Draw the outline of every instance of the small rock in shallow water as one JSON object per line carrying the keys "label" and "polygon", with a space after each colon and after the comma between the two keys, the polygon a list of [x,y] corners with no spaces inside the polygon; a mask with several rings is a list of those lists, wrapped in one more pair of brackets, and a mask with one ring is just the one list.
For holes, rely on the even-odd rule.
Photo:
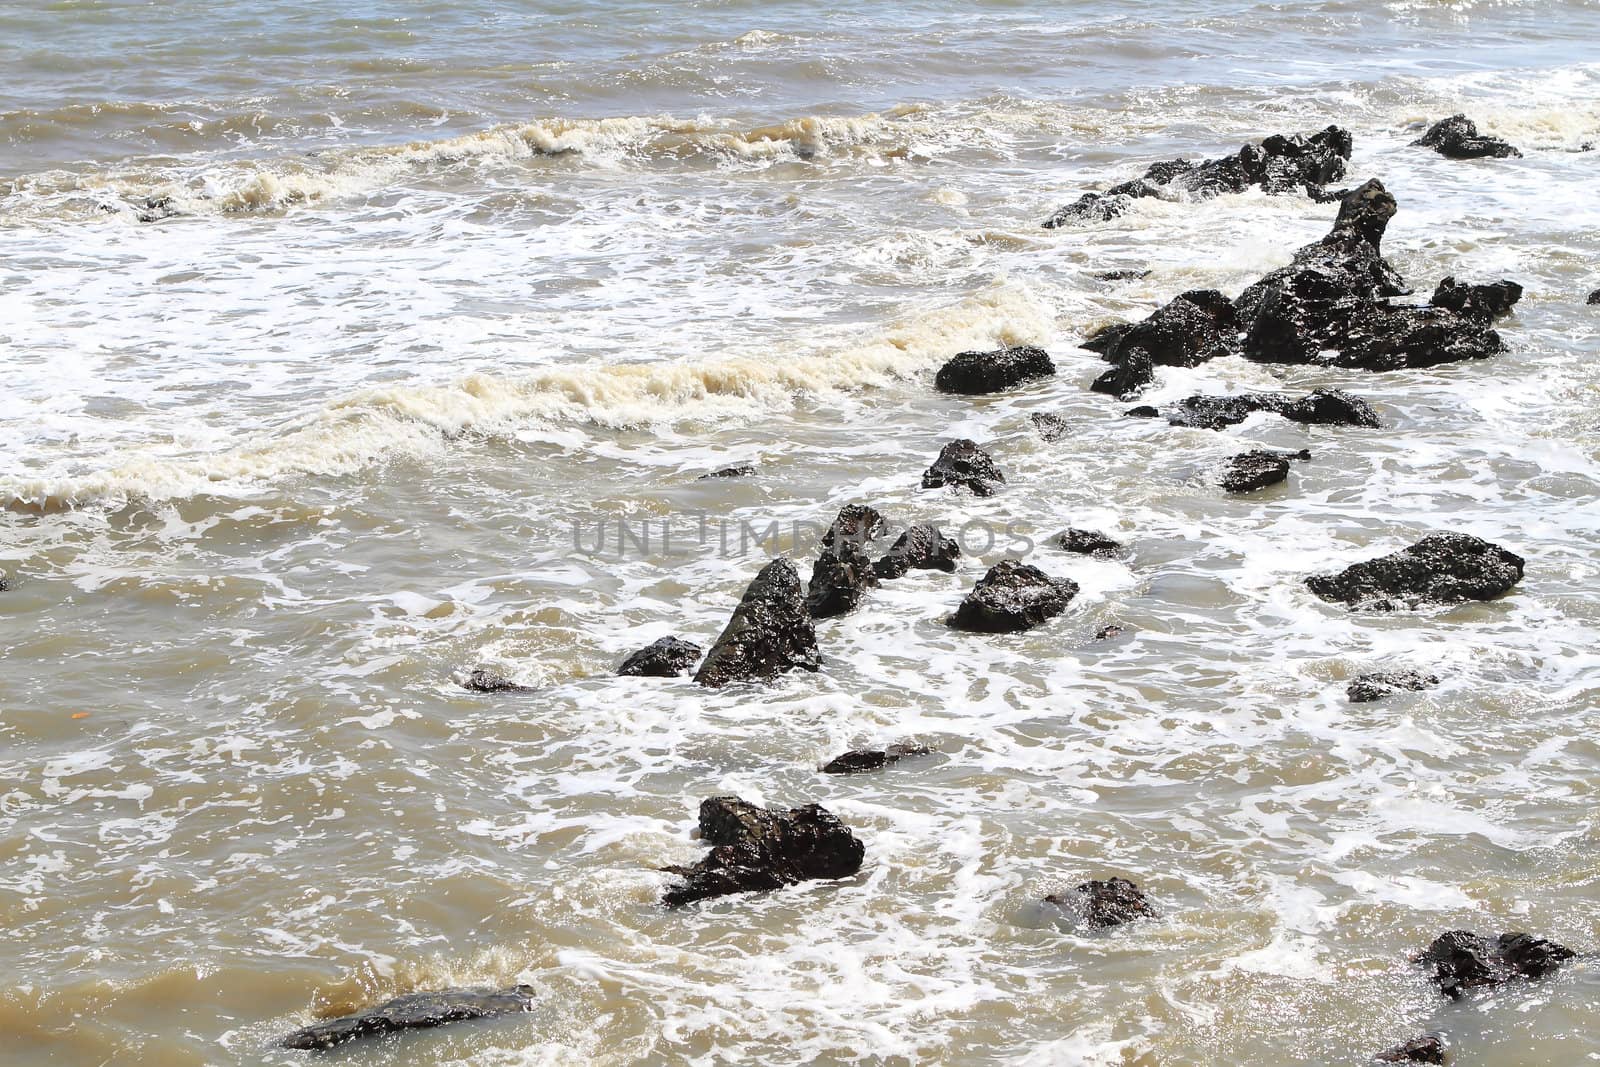
{"label": "small rock in shallow water", "polygon": [[1110,558],[1120,555],[1124,552],[1124,547],[1121,543],[1098,531],[1076,528],[1069,528],[1051,539],[1051,543],[1066,551],[1077,554],[1091,555],[1101,558]]}
{"label": "small rock in shallow water", "polygon": [[1097,631],[1095,635],[1095,640],[1108,640],[1122,635],[1126,632],[1124,627],[1114,624],[1104,626]]}
{"label": "small rock in shallow water", "polygon": [[1066,436],[1069,431],[1068,421],[1062,416],[1051,413],[1034,413],[1029,418],[1041,438],[1048,443],[1056,442]]}
{"label": "small rock in shallow water", "polygon": [[712,798],[702,804],[700,818],[701,838],[715,846],[704,858],[692,866],[665,868],[685,880],[662,895],[668,908],[726,894],[778,889],[812,879],[839,879],[858,872],[864,859],[864,845],[836,817],[816,803],[782,812],[762,809],[734,797]]}
{"label": "small rock in shallow water", "polygon": [[1284,481],[1288,476],[1290,459],[1309,458],[1309,452],[1285,453],[1256,449],[1230,457],[1218,479],[1218,485],[1226,491],[1236,493],[1247,493]]}
{"label": "small rock in shallow water", "polygon": [[1064,894],[1051,894],[1044,900],[1076,915],[1081,915],[1083,923],[1092,928],[1109,928],[1142,918],[1157,918],[1158,914],[1139,887],[1128,879],[1115,877],[1108,880],[1092,880],[1076,886],[1071,896]]}
{"label": "small rock in shallow water", "polygon": [[1003,560],[990,569],[961,603],[951,624],[961,630],[996,633],[1031,629],[1064,612],[1080,588],[1071,580],[1054,578],[1034,567],[1015,560]]}
{"label": "small rock in shallow water", "polygon": [[1464,533],[1433,534],[1394,554],[1354,564],[1338,574],[1312,576],[1304,584],[1321,599],[1354,607],[1385,611],[1434,604],[1449,604],[1490,600],[1504,594],[1522,578],[1525,560],[1495,545]]}
{"label": "small rock in shallow water", "polygon": [[479,666],[470,671],[461,681],[464,688],[479,692],[497,692],[528,691],[530,687],[519,684],[489,667]]}
{"label": "small rock in shallow water", "polygon": [[326,1050],[353,1039],[395,1033],[403,1030],[432,1028],[455,1022],[526,1012],[532,1007],[535,992],[528,985],[494,992],[448,991],[415,993],[397,997],[373,1008],[348,1016],[316,1024],[291,1033],[280,1041],[281,1047],[298,1050]]}
{"label": "small rock in shallow water", "polygon": [[1374,1061],[1380,1063],[1407,1063],[1441,1065],[1449,1063],[1449,1044],[1444,1034],[1430,1031],[1376,1055]]}
{"label": "small rock in shallow water", "polygon": [[863,544],[856,539],[841,537],[832,545],[824,549],[815,562],[806,595],[806,607],[812,618],[821,619],[845,614],[857,606],[867,590],[878,584],[878,577]]}
{"label": "small rock in shallow water", "polygon": [[757,473],[757,468],[752,465],[736,465],[717,470],[701,475],[699,480],[722,479],[727,479],[751,476]]}
{"label": "small rock in shallow water", "polygon": [[1005,478],[990,456],[970,439],[957,439],[944,446],[936,460],[924,474],[921,483],[923,488],[966,487],[978,497],[992,496]]}
{"label": "small rock in shallow water", "polygon": [[737,681],[769,680],[791,669],[819,670],[820,658],[811,617],[802,595],[799,577],[790,561],[779,558],[768,563],[750,583],[728,623],[693,677],[697,683],[715,688]]}
{"label": "small rock in shallow water", "polygon": [[882,579],[889,580],[901,578],[911,569],[931,569],[954,573],[961,553],[958,542],[944,536],[938,526],[927,524],[911,526],[895,541],[889,552],[874,563],[875,573]]}
{"label": "small rock in shallow water", "polygon": [[1319,390],[1298,399],[1275,393],[1214,396],[1194,395],[1183,399],[1163,410],[1147,406],[1130,409],[1124,415],[1139,417],[1158,417],[1164,415],[1171,426],[1219,430],[1245,421],[1252,414],[1265,411],[1304,424],[1345,425],[1375,428],[1381,424],[1375,412],[1364,400],[1338,390]]}
{"label": "small rock in shallow water", "polygon": [[1434,124],[1420,139],[1411,144],[1415,147],[1428,147],[1449,158],[1458,159],[1521,157],[1522,152],[1502,139],[1480,134],[1475,123],[1464,115],[1458,114]]}
{"label": "small rock in shallow water", "polygon": [[929,754],[929,748],[925,745],[914,743],[892,744],[883,750],[851,750],[831,760],[820,769],[825,774],[848,774],[879,769],[893,764],[904,758]]}
{"label": "small rock in shallow water", "polygon": [[655,677],[672,677],[687,673],[700,659],[704,650],[696,644],[670,636],[660,639],[645,647],[630,654],[618,668],[618,676]]}
{"label": "small rock in shallow water", "polygon": [[1432,965],[1434,981],[1447,996],[1457,1000],[1469,989],[1496,985],[1515,979],[1538,979],[1553,973],[1563,961],[1575,958],[1572,950],[1555,942],[1519,932],[1502,934],[1494,942],[1468,931],[1450,931],[1438,937],[1414,962]]}
{"label": "small rock in shallow water", "polygon": [[1147,269],[1118,269],[1101,272],[1095,275],[1095,279],[1109,282],[1129,280],[1138,280],[1148,277],[1152,272]]}
{"label": "small rock in shallow water", "polygon": [[1374,702],[1401,690],[1412,691],[1423,691],[1437,686],[1440,681],[1437,676],[1407,669],[1367,673],[1357,676],[1347,686],[1347,697],[1351,703]]}
{"label": "small rock in shallow water", "polygon": [[1588,296],[1586,304],[1590,306],[1600,305],[1600,289],[1597,289]]}
{"label": "small rock in shallow water", "polygon": [[985,352],[973,351],[959,353],[940,368],[935,377],[935,388],[940,392],[967,395],[977,395],[998,392],[1029,381],[1054,376],[1057,370],[1045,350],[1033,346],[1016,345]]}

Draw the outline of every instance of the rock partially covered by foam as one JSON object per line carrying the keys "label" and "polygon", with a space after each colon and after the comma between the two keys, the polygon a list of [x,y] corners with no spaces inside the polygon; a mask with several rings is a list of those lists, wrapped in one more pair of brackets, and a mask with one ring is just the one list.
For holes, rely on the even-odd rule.
{"label": "rock partially covered by foam", "polygon": [[1561,963],[1576,956],[1572,950],[1558,943],[1520,932],[1503,933],[1493,941],[1467,931],[1450,931],[1437,938],[1414,961],[1432,966],[1434,981],[1445,995],[1457,1000],[1471,989],[1494,986],[1517,979],[1538,979],[1553,973]]}
{"label": "rock partially covered by foam", "polygon": [[1411,669],[1393,669],[1361,674],[1352,680],[1347,687],[1347,697],[1351,703],[1374,702],[1400,691],[1420,692],[1437,686],[1440,682],[1438,676]]}
{"label": "rock partially covered by foam", "polygon": [[1100,330],[1084,342],[1082,346],[1101,353],[1113,366],[1090,385],[1092,390],[1121,397],[1131,396],[1154,380],[1154,366],[1190,367],[1238,351],[1238,329],[1233,305],[1226,296],[1215,290],[1191,290],[1180,295],[1137,324]]}
{"label": "rock partially covered by foam", "polygon": [[1216,480],[1220,488],[1233,493],[1249,493],[1286,480],[1290,469],[1290,459],[1310,459],[1309,450],[1291,453],[1255,449],[1230,457]]}
{"label": "rock partially covered by foam", "polygon": [[877,575],[884,580],[898,579],[913,569],[931,569],[954,573],[961,554],[960,548],[955,540],[945,537],[937,525],[919,524],[908,528],[894,543],[886,555],[876,561],[874,568]]}
{"label": "rock partially covered by foam", "polygon": [[1457,114],[1433,124],[1419,141],[1412,142],[1412,146],[1431,148],[1440,154],[1453,159],[1500,158],[1520,157],[1522,153],[1515,147],[1502,139],[1480,134],[1475,122],[1462,114]]}
{"label": "rock partially covered by foam", "polygon": [[820,769],[824,774],[849,774],[875,770],[889,766],[905,758],[930,754],[927,745],[913,742],[890,744],[884,749],[866,749],[850,750],[831,760]]}
{"label": "rock partially covered by foam", "polygon": [[1524,559],[1476,536],[1457,533],[1432,534],[1396,553],[1352,565],[1337,574],[1312,576],[1304,583],[1319,598],[1357,608],[1388,610],[1491,600],[1509,591],[1523,577]]}
{"label": "rock partially covered by foam", "polygon": [[1068,894],[1050,894],[1045,900],[1080,918],[1085,925],[1094,928],[1109,928],[1144,918],[1158,918],[1158,913],[1138,886],[1127,878],[1114,877],[1108,880],[1092,880],[1079,884]]}
{"label": "rock partially covered by foam", "polygon": [[1437,1032],[1428,1032],[1374,1055],[1374,1063],[1403,1063],[1443,1065],[1448,1063],[1450,1045],[1444,1034]]}
{"label": "rock partially covered by foam", "polygon": [[1353,146],[1350,133],[1334,125],[1314,135],[1273,135],[1256,144],[1246,145],[1234,154],[1196,164],[1182,159],[1156,163],[1140,178],[1116,185],[1101,193],[1088,193],[1054,213],[1043,224],[1045,228],[1056,228],[1076,221],[1107,220],[1125,213],[1135,200],[1152,197],[1205,199],[1224,193],[1238,193],[1255,186],[1272,195],[1300,190],[1318,198],[1325,196],[1325,186],[1344,177]]}
{"label": "rock partially covered by foam", "polygon": [[477,692],[514,692],[527,691],[531,688],[520,684],[495,669],[485,666],[476,666],[460,680],[462,687]]}
{"label": "rock partially covered by foam", "polygon": [[1362,399],[1338,390],[1319,390],[1300,398],[1292,398],[1284,394],[1270,393],[1223,396],[1192,395],[1162,409],[1143,407],[1131,409],[1125,414],[1138,417],[1165,417],[1171,426],[1219,430],[1243,422],[1252,414],[1259,412],[1271,413],[1304,424],[1357,426],[1375,428],[1381,424],[1374,410]]}
{"label": "rock partially covered by foam", "polygon": [[1066,551],[1077,554],[1094,556],[1100,558],[1113,558],[1125,553],[1125,548],[1120,542],[1098,531],[1070,527],[1051,539],[1051,543]]}
{"label": "rock partially covered by foam", "polygon": [[279,1044],[286,1049],[322,1051],[359,1038],[386,1035],[406,1030],[430,1028],[463,1021],[524,1012],[531,1009],[535,996],[531,986],[518,986],[495,992],[482,992],[458,990],[415,993],[397,997],[367,1010],[300,1029],[281,1039]]}
{"label": "rock partially covered by foam", "polygon": [[693,866],[665,868],[685,880],[663,894],[663,903],[671,908],[726,894],[780,889],[806,880],[845,878],[858,872],[864,859],[864,844],[830,812],[815,803],[783,812],[759,808],[735,797],[718,797],[702,802],[700,814],[701,838],[715,847]]}
{"label": "rock partially covered by foam", "polygon": [[992,496],[1005,481],[1005,477],[988,454],[974,442],[968,439],[958,439],[945,445],[936,460],[924,473],[921,484],[923,488],[965,487],[978,497]]}
{"label": "rock partially covered by foam", "polygon": [[704,651],[699,645],[672,636],[659,639],[651,644],[630,654],[619,667],[617,673],[621,676],[656,677],[674,677],[688,672],[700,659]]}
{"label": "rock partially covered by foam", "polygon": [[975,395],[999,392],[1029,381],[1054,376],[1057,368],[1043,349],[1026,345],[1009,345],[993,351],[970,351],[959,353],[940,368],[935,377],[935,387],[940,392],[967,395]]}
{"label": "rock partially covered by foam", "polygon": [[957,628],[971,631],[997,633],[1031,629],[1064,612],[1080,588],[1070,580],[1051,577],[1034,566],[1008,559],[993,566],[960,604],[951,624]]}
{"label": "rock partially covered by foam", "polygon": [[737,681],[767,681],[788,670],[799,669],[814,671],[820,669],[820,656],[811,617],[802,595],[799,577],[790,561],[780,558],[769,562],[750,583],[728,623],[693,677],[698,684],[717,688]]}
{"label": "rock partially covered by foam", "polygon": [[1056,413],[1036,412],[1030,415],[1030,420],[1041,439],[1048,443],[1053,443],[1062,439],[1070,432],[1070,425],[1067,419]]}

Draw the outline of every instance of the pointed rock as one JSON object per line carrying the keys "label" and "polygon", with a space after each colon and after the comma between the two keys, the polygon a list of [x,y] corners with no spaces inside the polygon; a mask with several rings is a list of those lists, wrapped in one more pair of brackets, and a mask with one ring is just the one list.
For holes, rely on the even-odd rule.
{"label": "pointed rock", "polygon": [[715,688],[737,681],[766,681],[789,669],[819,670],[820,658],[811,618],[802,596],[799,578],[789,560],[779,558],[768,563],[747,588],[729,622],[694,675],[696,683]]}

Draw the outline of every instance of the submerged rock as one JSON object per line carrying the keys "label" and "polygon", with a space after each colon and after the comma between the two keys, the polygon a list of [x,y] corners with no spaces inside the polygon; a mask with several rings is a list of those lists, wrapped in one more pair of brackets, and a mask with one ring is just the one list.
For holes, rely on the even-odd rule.
{"label": "submerged rock", "polygon": [[937,526],[929,524],[911,526],[895,541],[889,552],[874,563],[874,571],[881,579],[890,580],[902,577],[911,569],[932,569],[953,573],[961,553],[958,542],[944,536]]}
{"label": "submerged rock", "polygon": [[1246,145],[1235,154],[1195,164],[1183,159],[1155,163],[1142,177],[1116,185],[1102,193],[1088,193],[1056,212],[1042,224],[1047,228],[1056,228],[1074,221],[1111,219],[1125,213],[1135,200],[1148,197],[1201,199],[1258,186],[1273,195],[1303,189],[1310,195],[1321,195],[1326,184],[1344,177],[1352,149],[1352,136],[1340,127],[1331,126],[1311,137],[1274,135],[1257,144]]}
{"label": "submerged rock", "polygon": [[1304,583],[1318,598],[1355,607],[1386,611],[1432,604],[1447,604],[1490,600],[1504,594],[1523,577],[1524,559],[1477,537],[1458,533],[1431,534],[1398,553],[1354,564],[1338,574],[1312,576]]}
{"label": "submerged rock", "polygon": [[1279,393],[1245,394],[1230,396],[1189,396],[1163,410],[1147,407],[1131,409],[1125,414],[1152,418],[1164,415],[1172,426],[1218,430],[1240,423],[1256,412],[1267,412],[1304,424],[1345,425],[1375,428],[1381,425],[1375,412],[1364,400],[1338,390],[1319,390],[1297,399]]}
{"label": "submerged rock", "polygon": [[1099,272],[1094,276],[1097,280],[1110,282],[1130,280],[1140,280],[1149,276],[1153,272],[1148,269],[1132,269],[1124,268]]}
{"label": "submerged rock", "polygon": [[1070,429],[1068,422],[1063,416],[1052,413],[1032,413],[1030,420],[1041,438],[1048,443],[1053,443],[1065,437]]}
{"label": "submerged rock", "polygon": [[945,445],[931,467],[924,473],[921,484],[923,488],[965,487],[977,496],[984,497],[993,495],[999,484],[1005,483],[1005,478],[990,456],[970,439],[958,439]]}
{"label": "submerged rock", "polygon": [[1435,123],[1418,141],[1412,142],[1412,146],[1432,148],[1440,154],[1452,159],[1498,158],[1520,157],[1523,153],[1502,139],[1480,134],[1475,123],[1461,113]]}
{"label": "submerged rock", "polygon": [[1437,1032],[1427,1032],[1374,1056],[1374,1061],[1380,1063],[1407,1063],[1441,1065],[1448,1064],[1450,1046],[1444,1034]]}
{"label": "submerged rock", "polygon": [[1080,589],[1072,580],[1053,578],[1033,566],[1009,558],[992,567],[960,604],[951,623],[958,629],[980,632],[1012,632],[1031,629],[1064,612]]}
{"label": "submerged rock", "polygon": [[1115,624],[1110,624],[1100,628],[1094,636],[1096,641],[1107,640],[1123,635],[1126,631],[1123,626]]}
{"label": "submerged rock", "polygon": [[1468,931],[1451,931],[1440,936],[1422,953],[1415,957],[1415,962],[1433,965],[1433,979],[1445,995],[1457,1000],[1469,989],[1492,986],[1516,979],[1538,979],[1553,973],[1562,962],[1576,956],[1572,950],[1558,943],[1519,932],[1502,934],[1494,942]]}
{"label": "submerged rock", "polygon": [[1408,669],[1398,669],[1361,674],[1354,678],[1347,687],[1347,697],[1351,703],[1374,702],[1401,690],[1412,691],[1423,691],[1437,686],[1440,681],[1437,676]]}
{"label": "submerged rock", "polygon": [[851,750],[831,760],[820,769],[824,774],[847,774],[875,770],[891,765],[904,758],[929,754],[930,750],[926,745],[910,742],[893,744],[882,750]]}
{"label": "submerged rock", "polygon": [[1051,894],[1044,900],[1076,915],[1080,915],[1087,926],[1094,928],[1107,928],[1120,925],[1142,918],[1157,918],[1158,914],[1139,887],[1127,878],[1115,877],[1108,880],[1091,880],[1076,886],[1070,897],[1065,894]]}
{"label": "submerged rock", "polygon": [[279,1040],[281,1047],[298,1050],[326,1050],[353,1039],[390,1034],[405,1030],[431,1028],[455,1022],[526,1012],[533,1005],[534,991],[530,986],[521,985],[496,992],[448,991],[415,993],[397,997],[377,1006],[355,1014],[312,1025],[296,1031]]}
{"label": "submerged rock", "polygon": [[845,878],[858,872],[864,859],[864,845],[834,816],[816,803],[782,812],[762,809],[734,797],[707,799],[700,808],[701,838],[715,847],[693,866],[665,868],[685,880],[663,894],[663,903],[670,908],[725,894],[781,889],[805,880]]}
{"label": "submerged rock", "polygon": [[1308,460],[1311,454],[1307,449],[1292,453],[1255,449],[1230,457],[1218,478],[1218,485],[1226,491],[1236,493],[1251,492],[1286,480],[1292,459]]}
{"label": "submerged rock", "polygon": [[726,479],[751,476],[757,473],[757,468],[753,465],[746,464],[726,467],[701,475],[699,480]]}
{"label": "submerged rock", "polygon": [[1119,542],[1098,531],[1070,527],[1051,539],[1051,543],[1068,552],[1105,558],[1110,558],[1123,554],[1124,546]]}
{"label": "submerged rock", "polygon": [[494,669],[484,666],[479,666],[472,669],[461,681],[463,688],[478,692],[500,692],[529,691],[530,687],[519,684]]}
{"label": "submerged rock", "polygon": [[802,597],[799,577],[790,561],[780,558],[769,562],[750,583],[729,622],[694,675],[695,682],[710,687],[720,687],[736,681],[769,680],[790,669],[819,670],[820,657],[810,614]]}
{"label": "submerged rock", "polygon": [[823,550],[815,562],[806,595],[806,607],[812,618],[821,619],[845,614],[857,606],[868,589],[878,585],[878,576],[862,542],[853,538],[841,537],[832,545]]}
{"label": "submerged rock", "polygon": [[1189,367],[1236,352],[1238,330],[1232,301],[1216,290],[1195,290],[1183,293],[1140,322],[1123,329],[1103,329],[1087,339],[1082,346],[1101,353],[1114,366],[1091,385],[1092,390],[1127,398],[1154,380],[1154,365]]}
{"label": "submerged rock", "polygon": [[630,654],[618,668],[618,676],[659,677],[674,677],[688,672],[700,659],[704,651],[700,646],[673,636],[659,639],[651,644]]}
{"label": "submerged rock", "polygon": [[940,392],[967,395],[977,395],[1001,391],[1032,380],[1054,376],[1057,370],[1048,354],[1040,348],[1024,345],[1007,346],[988,352],[971,351],[959,353],[940,368],[935,377],[935,387]]}

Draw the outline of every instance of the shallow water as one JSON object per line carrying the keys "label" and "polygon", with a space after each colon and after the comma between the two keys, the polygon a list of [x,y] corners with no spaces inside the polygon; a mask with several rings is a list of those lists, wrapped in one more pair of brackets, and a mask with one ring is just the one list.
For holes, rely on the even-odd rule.
{"label": "shallow water", "polygon": [[[350,1064],[714,1063],[1349,1064],[1427,1028],[1447,1030],[1463,1064],[1535,1065],[1600,1061],[1599,969],[1580,958],[1551,980],[1449,1004],[1405,960],[1444,929],[1527,929],[1588,951],[1597,947],[1600,573],[1600,316],[1582,300],[1600,284],[1599,138],[1600,6],[1590,3],[906,5],[354,4],[335,16],[262,3],[28,3],[0,11],[0,566],[14,586],[0,595],[0,961],[0,1025],[16,1063],[289,1064],[273,1039],[312,1019],[417,988],[532,983],[534,1013],[336,1053]],[[1512,351],[1485,362],[1379,375],[1223,361],[1163,373],[1153,403],[1200,391],[1343,386],[1375,404],[1383,430],[1299,427],[1263,415],[1221,434],[1136,421],[1086,386],[1101,366],[1076,340],[1199,286],[1234,293],[1327,229],[1334,206],[1253,193],[1188,204],[1146,200],[1115,221],[1043,231],[1052,209],[1161,160],[1333,123],[1354,131],[1353,178],[1380,177],[1401,203],[1384,251],[1424,296],[1441,276],[1517,279],[1529,293],[1501,329]],[[668,633],[709,644],[750,577],[771,554],[812,557],[814,531],[852,500],[967,532],[959,573],[913,572],[819,629],[824,670],[754,691],[610,676],[625,653]],[[859,877],[663,912],[659,866],[693,860],[697,801],[727,791],[781,805],[822,801],[868,843]],[[1385,618],[1316,602],[1299,581],[1443,528],[1477,533],[1527,557],[1527,578],[1500,602]],[[960,635],[942,623],[976,576],[1026,542],[1030,561],[1083,586],[1068,615],[1023,636]],[[938,396],[931,374],[953,352],[1006,340],[1048,347],[1060,376],[996,398]],[[1165,919],[1088,937],[1037,903],[1047,892],[1115,873],[1145,885]],[[1422,123],[1461,109],[1525,149],[1524,159],[1460,163],[1407,147]],[[989,500],[918,490],[919,472],[956,435],[988,446],[1008,483]],[[1245,442],[1313,451],[1284,486],[1224,499],[1206,475]],[[880,773],[835,779],[814,768],[845,748],[913,737],[936,753]],[[1398,662],[1434,670],[1440,689],[1350,706],[1347,679]],[[1067,524],[1106,530],[1133,546],[1122,562],[1068,556],[1045,542]],[[484,662],[535,691],[477,695],[456,680]],[[1028,416],[1061,413],[1072,432],[1046,444]],[[754,478],[699,480],[744,462]]]}

